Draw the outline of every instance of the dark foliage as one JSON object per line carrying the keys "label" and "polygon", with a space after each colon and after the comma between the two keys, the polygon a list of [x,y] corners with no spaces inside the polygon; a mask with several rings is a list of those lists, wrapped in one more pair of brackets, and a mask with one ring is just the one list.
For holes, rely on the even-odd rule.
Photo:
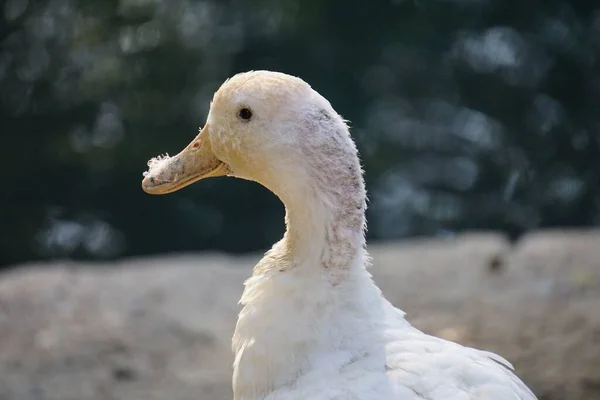
{"label": "dark foliage", "polygon": [[346,1],[330,0],[195,1],[191,0],[103,0],[82,2],[65,0],[4,0],[0,25],[0,133],[3,165],[0,204],[0,266],[40,258],[68,257],[94,259],[163,252],[216,249],[234,252],[264,249],[281,235],[283,210],[277,199],[258,185],[230,179],[210,180],[165,197],[150,197],[139,189],[146,159],[163,152],[174,153],[188,143],[203,123],[212,93],[231,74],[251,69],[272,69],[300,76],[322,93],[351,124],[364,161],[371,198],[369,235],[374,239],[422,235],[443,235],[467,229],[498,229],[515,236],[535,227],[599,225],[600,218],[600,6],[593,1],[439,0]]}

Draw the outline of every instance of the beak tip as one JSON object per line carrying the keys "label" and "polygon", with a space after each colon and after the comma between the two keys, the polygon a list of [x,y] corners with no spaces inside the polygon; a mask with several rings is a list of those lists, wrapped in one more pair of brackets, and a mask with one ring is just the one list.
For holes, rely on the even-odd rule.
{"label": "beak tip", "polygon": [[156,189],[157,185],[155,183],[155,178],[150,176],[145,176],[141,183],[141,187],[144,192],[148,194],[155,194],[157,193]]}

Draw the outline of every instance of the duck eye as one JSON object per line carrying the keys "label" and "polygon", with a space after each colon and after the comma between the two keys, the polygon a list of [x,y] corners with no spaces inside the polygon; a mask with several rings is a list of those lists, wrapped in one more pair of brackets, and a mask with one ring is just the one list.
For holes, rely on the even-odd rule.
{"label": "duck eye", "polygon": [[252,116],[252,111],[248,108],[243,108],[239,110],[238,115],[241,119],[246,120],[250,120]]}

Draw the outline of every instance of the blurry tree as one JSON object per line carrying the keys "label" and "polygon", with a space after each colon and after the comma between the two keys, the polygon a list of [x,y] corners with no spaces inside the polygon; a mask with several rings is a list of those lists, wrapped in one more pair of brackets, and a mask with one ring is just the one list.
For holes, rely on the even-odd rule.
{"label": "blurry tree", "polygon": [[4,165],[0,201],[0,265],[40,258],[71,257],[96,259],[162,252],[213,249],[237,252],[264,248],[281,236],[283,210],[276,198],[254,183],[232,180],[209,180],[167,197],[150,197],[141,192],[140,182],[147,158],[162,152],[176,152],[189,142],[205,119],[211,97],[222,81],[236,72],[252,69],[273,69],[301,76],[325,96],[344,117],[349,118],[364,161],[371,196],[370,236],[376,238],[447,234],[466,229],[500,229],[514,236],[540,226],[596,226],[600,224],[600,89],[600,5],[590,1],[442,0],[343,1],[339,0],[227,0],[102,0],[81,2],[73,0],[3,0],[0,24],[0,135]]}

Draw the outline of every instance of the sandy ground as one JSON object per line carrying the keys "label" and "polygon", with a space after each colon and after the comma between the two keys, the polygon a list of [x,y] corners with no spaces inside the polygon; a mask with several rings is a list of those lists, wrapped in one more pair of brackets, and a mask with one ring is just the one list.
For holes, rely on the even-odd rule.
{"label": "sandy ground", "polygon": [[[243,282],[260,255],[236,258],[211,254],[202,254],[131,260],[109,265],[86,265],[71,263],[24,265],[0,275],[0,400],[165,400],[231,399],[231,367],[230,338],[235,322]],[[519,374],[542,400],[600,400],[600,231],[554,232],[533,233],[512,246],[502,236],[491,234],[469,234],[450,240],[416,240],[371,246],[370,251],[374,258],[373,274],[384,293],[395,305],[407,311],[409,320],[424,331],[501,354],[514,364]]]}

